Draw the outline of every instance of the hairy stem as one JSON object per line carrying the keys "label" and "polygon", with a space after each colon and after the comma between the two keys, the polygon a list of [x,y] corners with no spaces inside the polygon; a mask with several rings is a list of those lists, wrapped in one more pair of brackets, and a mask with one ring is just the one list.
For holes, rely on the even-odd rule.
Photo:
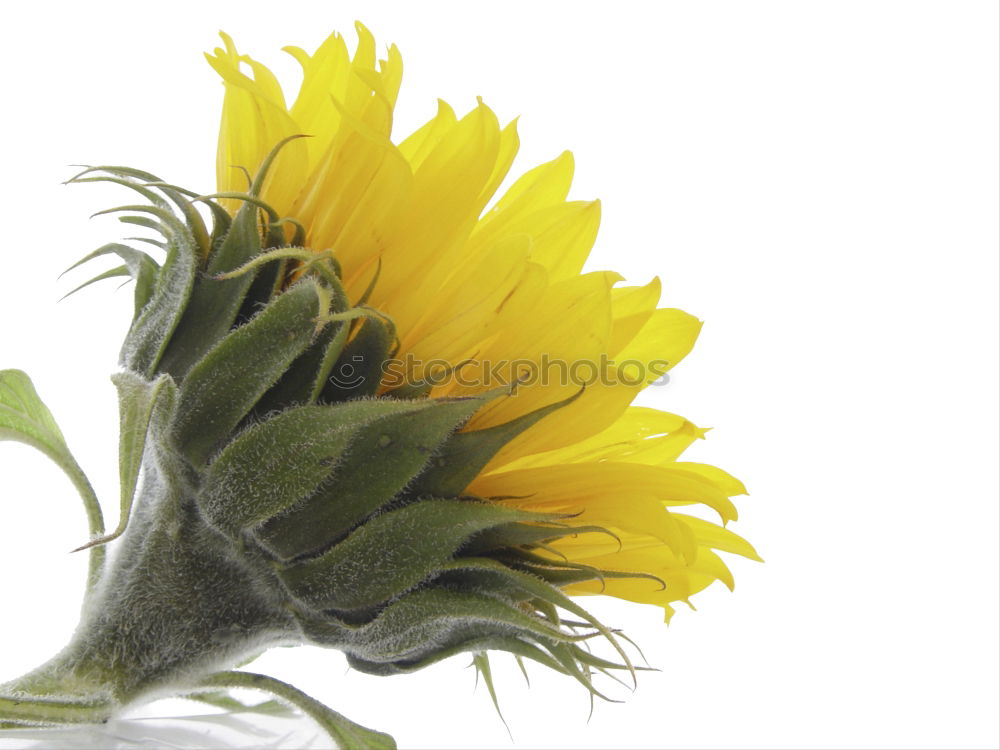
{"label": "hairy stem", "polygon": [[229,541],[206,526],[194,507],[186,486],[165,476],[151,463],[138,507],[96,587],[89,592],[80,623],[71,641],[60,653],[35,670],[0,687],[0,721],[16,725],[98,723],[125,707],[186,690],[217,670],[231,668],[271,645],[289,645],[300,641],[298,630],[276,591],[267,567],[243,554]]}

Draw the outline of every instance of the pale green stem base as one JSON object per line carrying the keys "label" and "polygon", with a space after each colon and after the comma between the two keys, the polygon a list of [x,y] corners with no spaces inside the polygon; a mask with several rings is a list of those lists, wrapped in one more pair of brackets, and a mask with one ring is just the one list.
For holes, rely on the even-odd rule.
{"label": "pale green stem base", "polygon": [[242,552],[203,522],[185,493],[176,490],[178,482],[164,482],[150,467],[145,492],[98,585],[90,592],[80,623],[70,644],[49,662],[21,678],[0,685],[0,723],[19,725],[92,723],[105,721],[126,706],[196,689],[209,675],[235,667],[270,646],[301,643],[301,633],[272,580],[268,565]]}
{"label": "pale green stem base", "polygon": [[355,724],[292,686],[263,675],[229,671],[273,645],[297,645],[306,640],[269,563],[254,551],[208,527],[191,500],[191,483],[175,477],[168,480],[151,460],[147,465],[143,493],[96,586],[89,591],[81,621],[70,644],[46,664],[16,680],[0,685],[0,729],[106,722],[127,707],[169,696],[189,696],[222,688],[248,688],[266,691],[302,710],[328,732],[340,748],[386,750],[396,747],[391,737]]}

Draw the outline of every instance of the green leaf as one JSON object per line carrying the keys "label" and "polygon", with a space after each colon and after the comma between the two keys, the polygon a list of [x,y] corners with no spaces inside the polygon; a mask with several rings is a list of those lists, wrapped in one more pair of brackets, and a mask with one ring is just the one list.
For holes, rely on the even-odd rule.
{"label": "green leaf", "polygon": [[320,312],[321,295],[317,283],[307,278],[279,296],[247,323],[228,334],[191,369],[183,381],[180,390],[176,429],[178,444],[194,464],[203,464],[219,444],[226,439],[262,396],[281,376],[292,362],[309,346],[315,332],[315,321]]}
{"label": "green leaf", "polygon": [[0,371],[0,440],[14,440],[28,444],[40,450],[62,467],[77,464],[71,455],[60,430],[51,413],[41,400],[27,374],[19,370],[10,369]]}
{"label": "green leaf", "polygon": [[[87,516],[90,534],[94,536],[102,534],[104,530],[103,519],[99,502],[89,481],[71,453],[60,430],[51,413],[39,397],[28,375],[19,369],[0,370],[0,440],[13,440],[35,447],[56,463],[70,478],[82,498]],[[103,558],[103,551],[95,550],[91,557],[90,584],[95,583]]]}
{"label": "green leaf", "polygon": [[[350,449],[340,462],[330,482],[324,484],[321,491],[287,513],[275,518],[258,531],[258,537],[267,548],[284,559],[321,551],[369,515],[390,501],[425,468],[444,441],[496,393],[488,393],[474,398],[409,401],[385,399],[373,402],[383,404],[383,411],[352,438]],[[393,403],[405,407],[398,410],[391,407]]]}
{"label": "green leaf", "polygon": [[129,371],[124,371],[111,376],[118,390],[120,418],[119,455],[120,502],[119,524],[112,533],[93,540],[79,549],[107,543],[119,537],[125,530],[129,521],[148,435],[154,420],[162,425],[166,425],[172,413],[176,399],[177,389],[171,378],[165,374],[151,382]]}
{"label": "green leaf", "polygon": [[529,519],[548,520],[548,516],[520,511],[497,504],[463,500],[430,500],[415,503],[377,516],[360,527],[321,556],[279,570],[278,575],[295,598],[309,607],[319,610],[331,609],[348,610],[372,607],[401,594],[434,574],[471,535],[496,525]]}

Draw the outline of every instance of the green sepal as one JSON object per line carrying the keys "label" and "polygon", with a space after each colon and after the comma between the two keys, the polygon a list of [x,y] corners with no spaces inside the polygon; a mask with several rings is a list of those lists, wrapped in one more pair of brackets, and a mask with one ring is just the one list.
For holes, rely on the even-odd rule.
{"label": "green sepal", "polygon": [[183,316],[164,358],[162,369],[181,379],[230,329],[237,318],[256,275],[252,272],[235,277],[221,280],[213,277],[235,270],[261,252],[261,239],[257,221],[258,208],[244,202],[231,223],[221,243],[209,256],[204,275],[197,279]]}
{"label": "green sepal", "polygon": [[477,677],[481,675],[486,686],[497,714],[504,725],[510,734],[509,729],[501,711],[498,698],[493,679],[491,666],[488,654],[484,651],[474,652],[473,659],[473,664],[477,671]]}
{"label": "green sepal", "polygon": [[279,570],[279,577],[296,600],[314,609],[352,610],[372,607],[399,595],[433,575],[469,537],[485,529],[501,524],[532,519],[544,521],[548,516],[508,508],[497,504],[458,500],[429,500],[412,504],[377,516],[354,531],[345,539],[320,556]]}
{"label": "green sepal", "polygon": [[[522,548],[509,548],[492,555],[511,567],[522,568],[558,586],[563,586],[569,583],[591,580],[598,580],[602,582],[607,578],[628,579],[644,579],[657,582],[662,588],[666,587],[665,581],[653,574],[638,572],[607,570],[590,565],[571,561],[565,558],[550,558],[539,555],[534,551]],[[578,572],[586,576],[579,579],[561,578],[561,573]],[[538,545],[538,547],[557,555],[561,553],[544,545]]]}
{"label": "green sepal", "polygon": [[[385,662],[370,662],[348,653],[348,662],[351,667],[367,674],[382,676],[413,673],[445,659],[463,653],[487,650],[496,650],[505,651],[521,657],[528,658],[560,673],[568,674],[560,663],[536,645],[530,642],[516,637],[499,634],[492,634],[456,642],[436,649],[423,658]],[[572,648],[580,649],[574,644]]]}
{"label": "green sepal", "polygon": [[322,392],[328,381],[330,374],[347,343],[351,327],[348,321],[334,321],[327,328],[330,332],[330,338],[323,351],[323,357],[316,370],[309,398],[309,402],[317,402],[320,398]]}
{"label": "green sepal", "polygon": [[276,292],[287,279],[287,264],[282,260],[275,260],[261,266],[252,277],[246,289],[245,295],[236,317],[236,324],[240,324],[249,318],[262,306],[266,305],[274,296]]}
{"label": "green sepal", "polygon": [[[606,673],[610,670],[628,671],[629,667],[624,664],[599,657],[586,649],[573,645],[572,648],[574,658],[584,665],[598,669]],[[659,671],[647,666],[633,666],[634,671]],[[616,637],[623,637],[620,632],[616,632]]]}
{"label": "green sepal", "polygon": [[[274,223],[277,218],[276,212],[258,196],[269,169],[283,146],[299,136],[291,136],[280,141],[266,157],[246,194],[231,194],[243,201],[231,222],[227,214],[211,196],[198,196],[197,200],[211,206],[215,223],[205,266],[207,276],[198,280],[176,338],[165,361],[164,369],[181,378],[229,329],[236,322],[241,322],[253,316],[259,306],[270,301],[277,287],[274,264],[270,264],[260,273],[247,273],[234,278],[218,279],[213,277],[228,273],[252,260],[262,250],[261,229],[258,222],[260,211],[264,210]],[[284,244],[281,234],[271,231],[265,245]],[[185,201],[189,210],[196,214],[189,201]]]}
{"label": "green sepal", "polygon": [[[169,205],[151,189],[155,187],[165,194],[181,212],[199,250],[199,257],[203,259],[207,256],[211,244],[207,229],[201,216],[176,188],[160,181],[157,177],[144,171],[121,167],[90,167],[69,180],[68,183],[108,182],[120,185],[136,191],[160,209],[169,210]],[[94,173],[105,173],[92,177],[83,176]],[[135,180],[143,181],[138,184]]]}
{"label": "green sepal", "polygon": [[[129,273],[136,283],[134,294],[134,312],[133,319],[138,316],[143,307],[148,303],[152,295],[160,268],[156,261],[146,253],[125,245],[117,243],[109,243],[90,253],[66,269],[64,274],[95,258],[109,254],[115,254],[123,260]],[[64,296],[65,298],[101,278],[97,277],[79,286]]]}
{"label": "green sepal", "polygon": [[358,429],[368,422],[390,413],[403,413],[419,408],[420,404],[372,400],[364,400],[333,406],[311,406],[294,407],[249,427],[231,441],[208,467],[197,500],[203,514],[216,528],[233,537],[285,510],[314,492],[333,472]]}
{"label": "green sepal", "polygon": [[657,577],[649,574],[607,570],[580,564],[561,563],[556,561],[548,565],[539,563],[523,562],[518,562],[515,558],[507,556],[501,560],[516,566],[518,570],[528,573],[553,585],[559,587],[591,581],[599,581],[603,586],[605,579],[634,579],[638,578],[647,579],[663,586],[663,581]]}
{"label": "green sepal", "polygon": [[[303,354],[292,363],[274,386],[267,392],[258,405],[258,412],[263,413],[292,405],[313,403],[326,380],[328,373],[345,345],[350,323],[343,321],[336,321],[324,327]],[[329,312],[335,314],[345,312],[349,305],[347,296],[336,276],[323,277],[325,284],[329,286],[330,297]]]}
{"label": "green sepal", "polygon": [[[147,214],[154,217],[151,227],[169,241],[178,228],[182,227],[190,233],[190,228],[186,227],[172,211],[165,205],[153,204],[149,205],[137,204],[127,204],[102,210],[92,214],[91,218],[108,215],[129,212],[135,212],[135,217],[142,217]],[[132,217],[131,213],[126,216]]]}
{"label": "green sepal", "polygon": [[524,593],[577,615],[603,636],[617,652],[630,672],[634,671],[630,660],[613,634],[585,609],[563,593],[560,589],[544,580],[531,574],[514,570],[499,562],[488,558],[463,558],[443,567],[453,570],[473,571],[477,573],[485,580],[492,578],[491,588],[500,591],[515,592],[519,589]]}
{"label": "green sepal", "polygon": [[176,402],[177,388],[171,378],[165,374],[150,382],[128,370],[114,374],[111,379],[119,392],[119,456],[120,506],[118,525],[114,531],[93,540],[78,549],[83,549],[112,541],[124,533],[129,521],[144,455],[148,436],[155,422],[160,433],[169,422]]}
{"label": "green sepal", "polygon": [[112,278],[129,277],[133,277],[127,265],[122,265],[104,271],[84,282],[65,294],[60,300],[64,300],[85,288],[100,281]]}
{"label": "green sepal", "polygon": [[247,323],[229,333],[191,369],[181,384],[176,422],[176,436],[181,449],[195,465],[203,464],[219,444],[226,439],[262,396],[281,376],[287,368],[308,346],[315,332],[315,323],[323,297],[315,281],[306,279],[284,292]]}
{"label": "green sepal", "polygon": [[[499,635],[486,635],[456,642],[433,650],[425,658],[385,662],[368,661],[348,653],[348,663],[352,668],[364,673],[382,676],[412,673],[457,654],[490,650],[508,652],[519,658],[530,659],[556,672],[573,677],[593,695],[609,700],[594,688],[586,667],[602,670],[629,670],[629,666],[597,657],[575,643],[557,643],[544,639],[539,641],[546,649],[518,637]],[[648,671],[648,668],[636,667],[636,671]]]}
{"label": "green sepal", "polygon": [[[366,662],[384,663],[425,659],[449,641],[486,637],[491,634],[516,635],[522,638],[554,642],[578,642],[593,636],[567,633],[519,607],[486,594],[426,587],[409,593],[386,607],[372,621],[356,626],[340,626],[335,632],[339,641],[333,644],[353,657]],[[313,618],[300,616],[304,633],[323,645],[324,627],[313,628]]]}
{"label": "green sepal", "polygon": [[167,245],[164,241],[155,238],[139,236],[132,236],[123,238],[128,241],[139,242],[150,245],[164,251],[166,250]]}
{"label": "green sepal", "polygon": [[[73,184],[97,182],[107,182],[123,186],[139,193],[153,204],[164,209],[168,207],[166,202],[152,190],[142,183],[146,181],[145,177],[152,177],[151,174],[135,170],[122,171],[114,167],[88,167],[84,170],[71,178],[63,184]],[[143,182],[135,182],[139,179]]]}
{"label": "green sepal", "polygon": [[285,559],[322,551],[363,519],[389,502],[427,466],[429,460],[448,438],[479,408],[496,393],[469,398],[411,401],[384,399],[371,402],[383,404],[383,410],[377,419],[359,429],[332,478],[317,494],[264,525],[256,534],[262,544],[278,557]]}
{"label": "green sepal", "polygon": [[562,559],[545,558],[523,549],[508,549],[491,557],[512,568],[532,575],[558,587],[562,587],[570,584],[596,580],[604,586],[606,578],[649,578],[663,584],[660,580],[648,574],[637,574],[614,571],[605,571],[594,566]]}
{"label": "green sepal", "polygon": [[146,171],[131,167],[116,165],[103,165],[99,166],[83,165],[71,165],[74,166],[85,166],[84,170],[68,180],[66,184],[68,184],[79,181],[84,175],[96,172],[102,172],[122,177],[127,177],[139,180],[145,183],[159,180],[156,176]]}
{"label": "green sepal", "polygon": [[[153,230],[163,235],[160,224],[154,219],[144,216],[125,215],[117,217],[120,222]],[[167,247],[169,243],[165,242],[163,246]]]}
{"label": "green sepal", "polygon": [[375,395],[381,382],[384,364],[395,344],[395,332],[392,325],[386,320],[375,317],[367,317],[357,332],[344,348],[322,390],[320,399],[328,403],[366,396]]}
{"label": "green sepal", "polygon": [[584,533],[601,533],[615,536],[602,527],[593,525],[575,526],[566,524],[546,525],[516,523],[496,527],[476,536],[462,551],[464,555],[475,556],[492,552],[506,547],[535,546],[553,540]]}
{"label": "green sepal", "polygon": [[201,198],[200,202],[207,205],[212,214],[213,224],[208,245],[208,256],[217,251],[221,246],[231,226],[232,217],[218,202],[204,199],[197,192],[169,183],[164,182],[157,179],[147,182],[147,187],[155,187],[161,190],[171,198],[185,213],[192,211],[197,214],[190,199]]}
{"label": "green sepal", "polygon": [[[621,701],[611,699],[596,689],[593,684],[589,667],[581,665],[575,653],[568,647],[561,643],[550,648],[550,652],[563,667],[565,672],[584,686],[593,697],[598,697],[608,702],[620,703]],[[634,674],[634,670],[630,665],[628,669]],[[591,712],[593,709],[593,698],[591,698]]]}
{"label": "green sepal", "polygon": [[407,399],[427,398],[435,386],[474,361],[466,360],[452,367],[445,367],[428,375],[423,379],[412,381],[406,381],[395,387],[387,389],[384,394],[387,397]]}
{"label": "green sepal", "polygon": [[[212,249],[212,235],[210,235],[202,217],[192,204],[180,191],[165,183],[156,180],[155,186],[168,196],[175,205],[181,212],[184,219],[191,232],[199,250],[199,256],[202,263],[204,263]],[[220,211],[225,212],[216,205],[213,211],[213,220],[218,221]]]}
{"label": "green sepal", "polygon": [[[216,256],[210,260],[208,271],[214,274],[223,274],[234,270],[254,258],[260,250],[285,245],[283,232],[273,227],[279,220],[277,212],[259,196],[269,170],[282,148],[291,141],[304,136],[294,135],[285,138],[273,147],[253,177],[246,193],[222,193],[243,202],[236,214],[230,234],[239,226],[238,234],[229,244],[229,234]],[[251,317],[261,305],[267,304],[286,280],[286,263],[278,261],[266,265],[247,277],[242,277],[232,286],[242,291],[238,296],[241,304],[236,307],[235,320],[239,323]],[[265,211],[269,220],[263,228],[259,221],[260,211]],[[210,201],[214,196],[201,196],[200,200]],[[227,308],[226,316],[232,311]],[[266,236],[261,235],[266,228]],[[228,317],[231,324],[234,318]]]}
{"label": "green sepal", "polygon": [[148,303],[142,309],[129,330],[121,351],[121,361],[124,366],[146,377],[152,377],[185,309],[193,287],[199,259],[196,243],[189,229],[170,212],[149,207],[144,207],[162,218],[155,228],[167,237],[167,252],[165,261],[156,277],[156,281]]}
{"label": "green sepal", "polygon": [[262,268],[273,261],[297,261],[300,265],[295,268],[302,273],[313,272],[333,286],[339,284],[341,278],[338,265],[332,255],[319,253],[299,246],[281,246],[260,253],[238,267],[226,272],[217,274],[216,278],[223,279],[234,278]]}
{"label": "green sepal", "polygon": [[538,409],[501,425],[479,430],[457,433],[443,448],[428,468],[414,483],[409,492],[414,495],[426,495],[442,497],[459,495],[487,464],[507,443],[551,413],[567,405],[579,397],[579,393],[569,398]]}
{"label": "green sepal", "polygon": [[300,356],[292,362],[280,378],[261,398],[255,408],[255,415],[260,416],[291,406],[315,403],[311,398],[313,387],[327,351],[332,346],[339,348],[343,345],[345,323],[336,323],[327,326],[315,336],[310,344]]}

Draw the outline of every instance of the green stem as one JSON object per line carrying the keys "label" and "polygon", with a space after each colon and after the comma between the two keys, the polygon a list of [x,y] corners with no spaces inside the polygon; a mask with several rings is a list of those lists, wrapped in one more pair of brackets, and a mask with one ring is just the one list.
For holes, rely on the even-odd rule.
{"label": "green stem", "polygon": [[100,701],[76,701],[54,700],[42,697],[30,696],[8,696],[0,696],[0,714],[3,718],[5,725],[19,726],[97,723],[106,721],[112,713],[113,707],[110,702]]}
{"label": "green stem", "polygon": [[[83,501],[88,523],[90,538],[96,538],[104,534],[105,528],[103,516],[100,503],[92,486],[81,468],[73,459],[52,454],[46,451],[51,458],[60,466],[72,482]],[[87,595],[93,590],[101,576],[106,555],[104,545],[98,545],[89,548],[89,556],[87,590]]]}
{"label": "green stem", "polygon": [[260,690],[272,694],[298,708],[317,722],[343,750],[395,750],[397,744],[389,735],[369,729],[355,723],[289,684],[265,675],[247,672],[229,671],[210,675],[199,684],[203,688],[240,688]]}

